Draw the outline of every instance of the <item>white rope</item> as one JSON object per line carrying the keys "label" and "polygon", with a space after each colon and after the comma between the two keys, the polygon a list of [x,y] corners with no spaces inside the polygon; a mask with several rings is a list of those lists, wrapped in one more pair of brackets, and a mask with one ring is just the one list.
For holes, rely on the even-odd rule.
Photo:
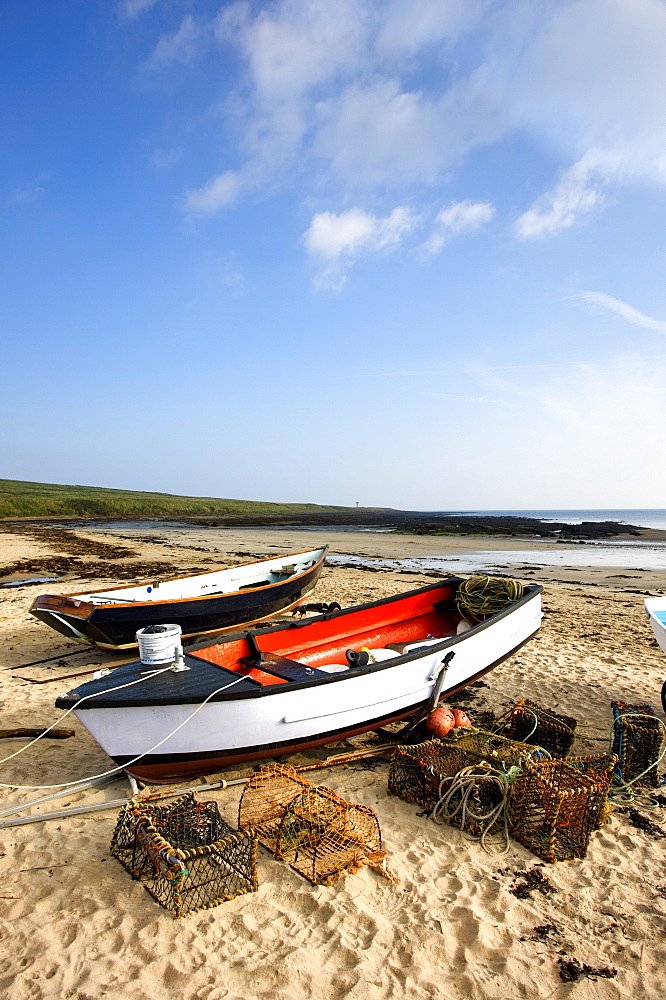
{"label": "white rope", "polygon": [[[487,813],[473,813],[473,819],[478,822],[485,822],[481,834],[474,839],[479,839],[484,850],[489,850],[485,842],[485,838],[497,820],[502,817],[505,846],[499,853],[503,854],[508,852],[510,845],[506,808],[508,799],[509,785],[505,777],[499,773],[477,772],[475,764],[462,769],[455,775],[442,778],[439,785],[439,798],[432,811],[431,817],[437,824],[441,819],[450,823],[455,816],[460,812],[460,830],[464,830],[467,818],[469,799],[479,791],[478,779],[493,782],[500,791],[500,802]],[[457,805],[451,809],[452,798],[460,792],[460,799]],[[451,782],[449,792],[443,793],[443,787],[446,782]],[[468,831],[469,836],[475,836]]]}
{"label": "white rope", "polygon": [[[123,771],[137,761],[153,752],[161,746],[184,726],[217,694],[230,688],[240,681],[244,679],[244,675],[240,675],[229,683],[213,691],[197,707],[194,711],[163,739],[154,746],[140,754],[125,764],[95,775],[69,782],[37,786],[0,783],[0,787],[15,789],[37,790],[75,786],[83,782],[92,780]],[[131,682],[85,696],[69,709],[50,727],[24,747],[0,761],[1,764],[23,752],[39,740],[45,737],[48,732],[74,710],[80,707],[83,701],[119,690],[136,684],[149,678],[145,677]],[[170,666],[158,671],[151,672],[148,676],[152,678],[172,668]]]}

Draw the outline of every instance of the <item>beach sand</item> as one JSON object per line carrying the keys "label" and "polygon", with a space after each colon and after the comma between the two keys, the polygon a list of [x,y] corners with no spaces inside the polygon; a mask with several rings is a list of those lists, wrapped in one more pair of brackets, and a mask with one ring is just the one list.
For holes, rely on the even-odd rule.
{"label": "beach sand", "polygon": [[[245,1000],[374,998],[513,1000],[520,998],[661,998],[666,952],[666,841],[631,824],[631,814],[614,811],[608,824],[593,834],[586,859],[547,865],[512,840],[508,854],[490,853],[453,827],[436,825],[413,806],[386,793],[387,761],[315,772],[312,778],[377,811],[395,885],[366,868],[327,887],[315,887],[260,847],[258,860],[259,890],[176,922],[108,853],[116,816],[115,810],[0,831],[0,995],[11,1000],[168,1000]],[[611,700],[658,704],[666,660],[653,639],[642,608],[643,597],[666,589],[666,572],[611,569],[515,571],[521,580],[544,583],[544,621],[537,637],[462,698],[471,717],[483,710],[501,714],[523,696],[578,719],[587,736],[605,736],[611,727]],[[94,531],[78,531],[83,538],[132,545],[127,564],[163,561],[183,570],[270,555],[329,542],[334,553],[388,557],[541,544],[513,540],[393,536],[348,532],[336,534],[229,529],[162,538],[156,528],[152,541],[128,542]],[[109,657],[85,652],[68,660],[20,670],[21,664],[73,650],[72,644],[29,616],[27,609],[38,592],[79,592],[119,581],[94,575],[95,555],[79,555],[89,566],[87,576],[3,590],[0,610],[3,726],[47,726],[59,718],[53,699],[77,680],[35,685],[15,678],[54,679]],[[69,781],[109,769],[110,762],[72,715],[61,724],[77,730],[72,740],[44,741],[3,765],[3,783],[38,785]],[[433,583],[432,574],[327,567],[312,599],[349,605]],[[64,551],[31,527],[0,531],[0,566]],[[129,789],[125,778],[39,806],[42,811],[123,797]],[[557,961],[564,956],[595,968],[616,968],[616,977],[562,982]],[[240,790],[204,791],[200,797],[217,801],[227,821],[235,827]],[[554,891],[513,893],[527,871],[546,877]],[[3,807],[46,793],[4,788]],[[577,740],[575,752],[601,752],[605,743]],[[666,829],[666,809],[640,812]],[[2,740],[3,757],[25,745],[25,741]]]}

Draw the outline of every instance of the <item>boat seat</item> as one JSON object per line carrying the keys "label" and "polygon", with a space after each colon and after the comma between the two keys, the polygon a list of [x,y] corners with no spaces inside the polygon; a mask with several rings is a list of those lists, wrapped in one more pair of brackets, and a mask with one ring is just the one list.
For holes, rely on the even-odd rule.
{"label": "boat seat", "polygon": [[263,652],[261,660],[254,656],[242,657],[238,661],[244,665],[259,669],[288,681],[298,682],[314,679],[319,672],[316,668],[311,667],[302,662],[289,659],[272,652]]}
{"label": "boat seat", "polygon": [[392,644],[387,644],[385,648],[396,651],[401,654],[414,652],[418,649],[438,644],[444,641],[444,639],[452,637],[447,635],[433,639],[413,640],[409,642]]}

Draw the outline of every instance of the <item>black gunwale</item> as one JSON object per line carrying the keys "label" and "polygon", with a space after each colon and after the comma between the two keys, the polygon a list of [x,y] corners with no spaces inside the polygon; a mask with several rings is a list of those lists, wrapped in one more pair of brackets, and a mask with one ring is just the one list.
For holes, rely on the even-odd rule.
{"label": "black gunwale", "polygon": [[[117,699],[103,697],[104,690],[114,686],[125,677],[140,673],[141,663],[137,661],[120,668],[108,677],[101,679],[100,696],[81,705],[80,712],[97,708],[123,708],[168,705],[197,704],[204,700],[217,685],[208,683],[207,689],[187,694],[187,687],[195,688],[195,679],[190,677],[190,672],[161,674],[152,684],[150,679],[137,687],[137,692],[121,696]],[[266,686],[236,684],[228,691],[221,691],[210,699],[209,703],[275,696],[291,691],[342,682],[353,677],[377,673],[421,658],[424,654],[420,650],[340,674],[314,673],[310,679]],[[463,579],[455,577],[401,594],[313,617],[303,621],[253,630],[254,636],[305,628],[324,621],[329,621],[368,609],[388,605],[409,597],[450,586],[455,590]],[[428,655],[453,647],[495,624],[541,594],[543,589],[540,585],[530,584],[525,587],[523,596],[502,611],[478,624],[460,635],[450,637],[428,647]],[[221,678],[226,675],[230,682],[240,676],[234,672],[196,656],[196,650],[244,639],[246,631],[227,634],[214,642],[206,642],[189,649],[185,659],[194,661],[193,670],[200,664],[196,679],[202,683],[205,675]],[[91,681],[58,698],[55,707],[66,708],[76,706],[75,695],[78,699],[91,692],[100,682]],[[179,678],[181,691],[168,694],[162,689],[149,694],[161,678]],[[209,670],[203,668],[212,668],[217,674],[209,675]]]}

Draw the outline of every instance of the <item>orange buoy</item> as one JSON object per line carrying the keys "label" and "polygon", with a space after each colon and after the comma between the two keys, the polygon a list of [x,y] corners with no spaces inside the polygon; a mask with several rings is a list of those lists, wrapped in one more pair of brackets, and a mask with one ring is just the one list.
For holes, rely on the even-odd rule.
{"label": "orange buoy", "polygon": [[453,709],[451,710],[455,720],[454,723],[454,727],[472,727],[472,723],[467,715],[464,711],[457,709]]}
{"label": "orange buoy", "polygon": [[447,707],[439,707],[430,713],[426,721],[426,729],[436,737],[443,739],[456,724],[453,711]]}

